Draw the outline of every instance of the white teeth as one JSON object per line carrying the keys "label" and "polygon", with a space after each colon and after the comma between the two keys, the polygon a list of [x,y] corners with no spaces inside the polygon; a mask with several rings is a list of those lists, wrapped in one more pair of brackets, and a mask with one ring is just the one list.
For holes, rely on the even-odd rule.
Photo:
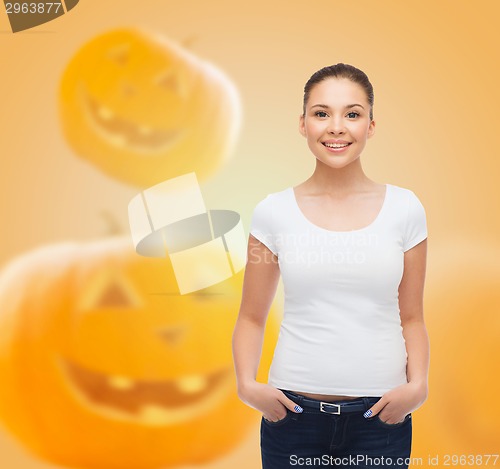
{"label": "white teeth", "polygon": [[179,389],[185,393],[193,393],[198,392],[204,389],[207,385],[205,377],[201,375],[196,375],[192,376],[186,377],[177,380],[176,384]]}
{"label": "white teeth", "polygon": [[349,145],[349,143],[343,144],[329,143],[325,143],[325,147],[326,146],[333,148],[341,148]]}
{"label": "white teeth", "polygon": [[139,409],[139,414],[140,418],[144,420],[149,424],[165,424],[170,416],[167,410],[157,405],[144,405]]}
{"label": "white teeth", "polygon": [[108,385],[114,388],[123,390],[128,389],[130,389],[134,387],[134,382],[128,378],[127,377],[119,376],[109,376],[108,379]]}

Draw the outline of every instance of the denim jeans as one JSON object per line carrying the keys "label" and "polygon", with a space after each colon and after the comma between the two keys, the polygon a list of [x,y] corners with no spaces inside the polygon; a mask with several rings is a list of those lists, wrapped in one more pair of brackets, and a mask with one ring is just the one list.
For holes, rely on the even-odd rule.
{"label": "denim jeans", "polygon": [[403,422],[392,424],[385,423],[376,415],[369,418],[364,418],[363,413],[374,405],[381,397],[362,397],[355,399],[364,403],[364,410],[347,413],[331,414],[302,405],[303,396],[281,388],[288,398],[303,408],[303,413],[297,413],[287,408],[287,415],[282,419],[274,423],[261,417],[260,440],[262,469],[281,469],[293,467],[323,467],[382,468],[389,467],[407,469],[411,451],[412,431],[412,413],[407,414]]}

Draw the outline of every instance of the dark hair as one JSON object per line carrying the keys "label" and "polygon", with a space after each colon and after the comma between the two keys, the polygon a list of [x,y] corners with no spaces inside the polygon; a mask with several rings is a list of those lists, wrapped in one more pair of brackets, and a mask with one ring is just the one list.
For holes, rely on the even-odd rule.
{"label": "dark hair", "polygon": [[360,85],[365,91],[370,108],[370,120],[373,120],[373,112],[374,96],[373,87],[365,73],[352,65],[341,63],[337,63],[337,64],[324,67],[313,74],[309,79],[304,87],[303,114],[305,116],[306,103],[308,102],[311,89],[318,83],[329,78],[346,78]]}

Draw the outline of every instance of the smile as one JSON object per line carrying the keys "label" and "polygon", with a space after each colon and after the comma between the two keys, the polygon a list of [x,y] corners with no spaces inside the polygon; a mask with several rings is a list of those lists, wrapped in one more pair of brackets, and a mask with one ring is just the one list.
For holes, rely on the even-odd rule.
{"label": "smile", "polygon": [[353,142],[344,144],[322,143],[330,152],[339,153],[346,150],[345,149]]}
{"label": "smile", "polygon": [[60,370],[70,384],[74,394],[87,408],[96,409],[100,413],[114,418],[138,422],[144,425],[155,426],[162,426],[189,421],[199,417],[227,398],[228,389],[230,389],[231,369],[227,368],[216,370],[210,373],[201,373],[162,380],[154,379],[144,380],[134,378],[130,376],[116,376],[94,371],[80,365],[71,360],[60,357],[59,362]]}

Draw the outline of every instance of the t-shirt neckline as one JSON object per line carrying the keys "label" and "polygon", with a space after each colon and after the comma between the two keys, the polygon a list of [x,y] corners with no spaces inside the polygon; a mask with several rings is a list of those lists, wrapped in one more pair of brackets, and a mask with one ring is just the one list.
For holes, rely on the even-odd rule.
{"label": "t-shirt neckline", "polygon": [[375,219],[368,225],[360,229],[352,230],[337,231],[324,228],[317,225],[308,219],[302,211],[299,206],[296,198],[293,186],[290,186],[288,189],[292,202],[293,207],[302,220],[317,230],[333,234],[349,234],[361,232],[365,231],[373,227],[381,218],[388,204],[389,195],[390,189],[391,184],[385,183],[386,189],[383,202],[381,208],[378,213]]}

